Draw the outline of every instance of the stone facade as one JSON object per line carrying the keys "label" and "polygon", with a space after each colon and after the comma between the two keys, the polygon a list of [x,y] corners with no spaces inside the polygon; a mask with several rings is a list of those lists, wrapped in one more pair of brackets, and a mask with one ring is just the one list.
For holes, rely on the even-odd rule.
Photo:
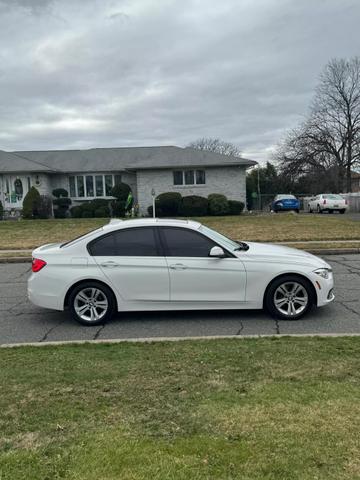
{"label": "stone facade", "polygon": [[137,200],[139,204],[140,212],[143,216],[147,214],[147,209],[152,203],[152,199],[151,190],[155,190],[156,196],[165,192],[179,192],[182,196],[195,195],[206,197],[212,193],[217,193],[226,195],[228,199],[246,202],[246,168],[242,166],[225,166],[221,167],[214,167],[200,168],[205,171],[206,180],[204,185],[184,186],[174,185],[173,174],[174,169],[163,169],[143,170],[137,171]]}

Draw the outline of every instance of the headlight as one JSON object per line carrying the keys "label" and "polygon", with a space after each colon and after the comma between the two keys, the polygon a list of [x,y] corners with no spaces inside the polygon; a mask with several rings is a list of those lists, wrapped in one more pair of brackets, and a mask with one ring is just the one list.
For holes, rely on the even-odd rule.
{"label": "headlight", "polygon": [[320,268],[314,271],[314,273],[315,273],[324,278],[324,279],[328,279],[329,278],[331,273],[332,273],[332,269],[328,268]]}

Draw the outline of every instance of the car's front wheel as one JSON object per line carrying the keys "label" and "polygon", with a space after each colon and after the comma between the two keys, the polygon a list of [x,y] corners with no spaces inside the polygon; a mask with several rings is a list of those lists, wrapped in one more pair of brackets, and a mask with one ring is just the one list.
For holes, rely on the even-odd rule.
{"label": "car's front wheel", "polygon": [[310,283],[305,279],[296,275],[287,275],[273,281],[267,291],[265,299],[265,306],[269,313],[274,317],[286,320],[297,320],[304,316],[312,307],[314,303],[314,297],[313,290]]}
{"label": "car's front wheel", "polygon": [[85,282],[74,288],[69,297],[69,305],[73,318],[80,323],[87,326],[94,326],[105,323],[106,321],[110,320],[114,313],[116,304],[115,298],[112,291],[109,288],[102,284],[97,282]]}

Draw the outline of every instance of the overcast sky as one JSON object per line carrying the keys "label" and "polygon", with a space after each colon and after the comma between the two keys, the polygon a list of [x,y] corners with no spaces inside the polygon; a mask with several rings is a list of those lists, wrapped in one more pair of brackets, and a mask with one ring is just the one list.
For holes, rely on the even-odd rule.
{"label": "overcast sky", "polygon": [[295,126],[307,110],[321,69],[331,57],[349,57],[360,54],[360,0],[29,0],[0,0],[0,150],[60,149],[117,146],[172,145],[184,146],[200,136],[216,137],[233,142],[241,148],[244,156],[257,160],[270,160],[272,150],[287,129]]}

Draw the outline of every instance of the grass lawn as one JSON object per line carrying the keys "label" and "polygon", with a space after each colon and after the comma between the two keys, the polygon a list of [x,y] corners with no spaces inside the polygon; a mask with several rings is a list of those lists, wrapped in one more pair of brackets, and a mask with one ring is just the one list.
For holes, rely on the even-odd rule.
{"label": "grass lawn", "polygon": [[[219,217],[203,217],[196,219],[203,223],[235,239],[254,241],[276,242],[318,240],[360,240],[360,221],[354,221],[342,215],[304,215],[280,214],[278,215],[250,215]],[[64,220],[38,220],[6,221],[0,222],[0,249],[31,249],[45,243],[65,241],[78,236],[102,225],[108,221],[107,219],[68,219]]]}
{"label": "grass lawn", "polygon": [[261,480],[360,479],[360,338],[338,338],[297,338],[191,341],[145,344],[91,345],[32,348],[0,349],[0,480],[58,479],[89,480],[171,480],[224,479]]}

